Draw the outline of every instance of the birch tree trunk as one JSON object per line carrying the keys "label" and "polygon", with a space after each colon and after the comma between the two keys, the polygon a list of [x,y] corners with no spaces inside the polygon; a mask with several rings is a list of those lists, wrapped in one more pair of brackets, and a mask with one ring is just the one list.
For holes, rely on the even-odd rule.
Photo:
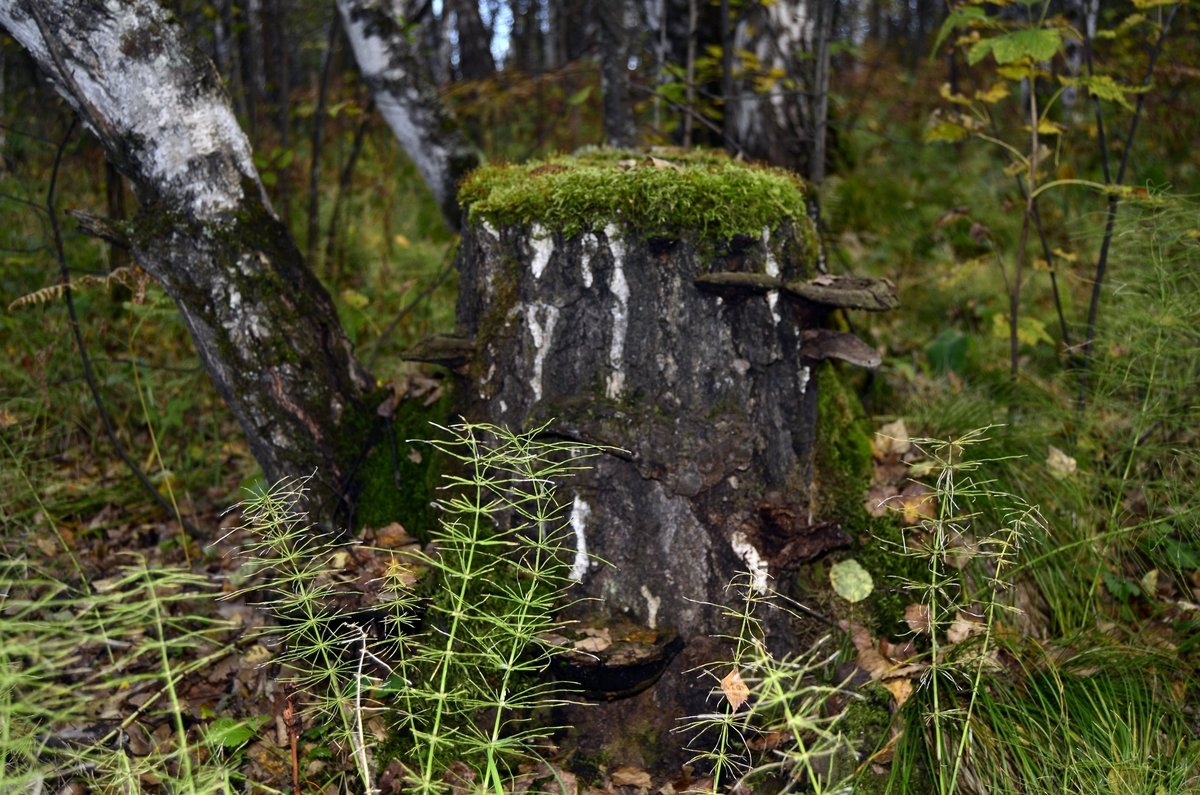
{"label": "birch tree trunk", "polygon": [[336,0],[361,73],[371,91],[376,104],[403,149],[419,171],[438,203],[449,226],[456,230],[462,222],[454,191],[459,180],[479,163],[479,154],[447,113],[431,82],[423,73],[421,62],[393,4],[387,0]]}
{"label": "birch tree trunk", "polygon": [[372,380],[353,356],[330,297],[305,264],[289,232],[271,208],[252,162],[250,144],[236,121],[220,79],[211,63],[186,41],[169,13],[152,0],[5,0],[0,3],[0,23],[25,48],[103,146],[111,163],[129,179],[140,207],[128,230],[134,258],[159,282],[178,305],[207,370],[246,434],[252,452],[269,479],[318,473],[322,501],[341,493],[352,451],[339,439],[363,408]]}
{"label": "birch tree trunk", "polygon": [[753,53],[753,69],[743,67],[733,80],[726,105],[729,118],[729,133],[747,156],[820,179],[824,176],[823,164],[813,163],[816,156],[824,157],[829,71],[829,40],[834,8],[833,0],[780,0],[770,3],[755,3],[740,19],[735,32],[732,51]]}

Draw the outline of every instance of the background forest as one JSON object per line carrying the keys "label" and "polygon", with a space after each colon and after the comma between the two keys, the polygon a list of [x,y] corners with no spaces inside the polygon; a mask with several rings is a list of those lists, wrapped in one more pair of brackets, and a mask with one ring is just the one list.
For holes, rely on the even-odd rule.
{"label": "background forest", "polygon": [[[207,372],[173,296],[141,267],[125,236],[139,207],[133,188],[15,36],[0,33],[0,330],[0,792],[726,792],[1200,792],[1200,512],[1197,384],[1200,380],[1200,160],[1200,21],[1188,2],[1068,0],[936,4],[927,0],[397,0],[392,4],[295,0],[161,0],[196,56],[215,64],[272,206],[326,291],[358,359],[410,409],[392,441],[392,459],[473,464],[510,503],[448,498],[442,515],[403,497],[400,523],[357,516],[360,547],[310,529],[292,501],[304,485],[260,459]],[[495,539],[466,533],[506,509],[526,519],[502,544],[525,544],[527,528],[566,522],[550,488],[596,452],[543,443],[530,428],[448,427],[452,377],[405,354],[424,338],[454,329],[460,212],[450,190],[471,163],[538,162],[587,147],[616,147],[661,168],[699,148],[793,171],[805,180],[825,272],[891,280],[902,304],[892,312],[832,318],[879,352],[880,367],[836,371],[837,422],[818,440],[848,473],[829,510],[856,543],[804,566],[796,576],[804,605],[770,605],[743,586],[710,597],[729,605],[728,666],[712,670],[711,713],[676,716],[695,759],[666,771],[646,748],[597,750],[552,730],[567,694],[537,685],[555,654],[553,611],[572,595],[552,545],[508,573],[511,557],[471,558]],[[348,38],[356,14],[381,8],[397,26],[411,89],[385,85]],[[827,624],[803,655],[773,658],[762,628],[772,608],[813,614]],[[405,139],[391,99],[409,90],[434,109],[422,137]],[[35,0],[0,0],[0,19],[11,32]],[[424,156],[439,148],[464,154],[438,166]]]}

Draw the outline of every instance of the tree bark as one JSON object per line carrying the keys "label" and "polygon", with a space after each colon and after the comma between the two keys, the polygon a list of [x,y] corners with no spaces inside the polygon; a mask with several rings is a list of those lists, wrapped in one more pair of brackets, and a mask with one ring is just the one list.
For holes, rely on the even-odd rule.
{"label": "tree bark", "polygon": [[373,96],[375,102],[400,144],[423,178],[441,209],[447,224],[456,230],[461,222],[461,213],[456,200],[456,187],[460,179],[479,163],[480,155],[446,111],[430,80],[424,75],[418,55],[390,4],[383,0],[336,0],[361,73]]}
{"label": "tree bark", "polygon": [[483,24],[477,0],[447,0],[444,13],[453,12],[455,19],[455,26],[458,35],[459,75],[461,79],[475,81],[487,79],[495,74],[496,68],[490,45],[491,37]]}
{"label": "tree bark", "polygon": [[630,35],[627,18],[628,0],[604,0],[596,4],[601,56],[601,83],[603,98],[605,139],[608,146],[622,148],[632,147],[636,142],[636,128],[634,123],[630,98],[628,61]]}
{"label": "tree bark", "polygon": [[[755,74],[737,75],[726,103],[730,133],[746,156],[805,174],[823,175],[823,165],[814,169],[816,150],[821,149],[823,158],[825,121],[822,115],[822,106],[827,107],[828,81],[828,40],[833,12],[833,0],[781,0],[773,3],[756,3],[739,21],[734,37],[733,52],[748,51],[758,60]],[[770,87],[764,91],[755,87],[755,75],[769,79]],[[786,75],[786,80],[769,78],[772,73]]]}
{"label": "tree bark", "polygon": [[214,66],[186,41],[169,13],[151,0],[9,0],[0,4],[0,22],[33,58],[103,146],[111,162],[130,181],[140,206],[129,233],[134,257],[161,284],[180,309],[202,361],[245,432],[251,451],[269,479],[318,473],[322,502],[341,492],[353,453],[341,436],[362,411],[372,380],[353,356],[329,296],[305,264],[291,236],[271,208],[252,162],[250,145],[233,114]]}

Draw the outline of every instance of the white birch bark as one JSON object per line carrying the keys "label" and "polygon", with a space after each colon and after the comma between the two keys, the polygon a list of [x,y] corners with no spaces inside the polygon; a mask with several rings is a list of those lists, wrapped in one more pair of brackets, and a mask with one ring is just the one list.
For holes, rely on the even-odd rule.
{"label": "white birch bark", "polygon": [[479,162],[479,155],[447,113],[431,82],[424,78],[419,59],[402,25],[398,7],[389,0],[336,0],[362,76],[372,92],[376,104],[398,141],[425,181],[442,210],[448,224],[457,229],[461,221],[455,193],[458,181]]}
{"label": "white birch bark", "polygon": [[726,106],[733,119],[732,131],[740,148],[748,155],[777,165],[806,171],[814,148],[822,148],[817,140],[823,132],[815,122],[820,113],[820,105],[828,89],[827,46],[823,59],[817,50],[823,31],[821,21],[832,17],[832,0],[778,0],[755,3],[739,22],[734,36],[734,52],[752,52],[757,62],[754,74],[783,74],[787,79],[776,79],[768,91],[757,90],[751,75],[742,75],[734,81],[733,94]]}
{"label": "white birch bark", "polygon": [[140,208],[128,231],[135,259],[160,282],[179,306],[205,366],[246,433],[252,451],[269,479],[320,472],[318,480],[330,486],[323,499],[338,491],[344,471],[337,430],[359,407],[372,382],[352,355],[329,296],[306,266],[287,229],[273,213],[252,162],[250,143],[236,121],[216,69],[184,37],[169,13],[152,0],[0,0],[0,24],[22,45],[103,146],[111,162],[130,180]]}

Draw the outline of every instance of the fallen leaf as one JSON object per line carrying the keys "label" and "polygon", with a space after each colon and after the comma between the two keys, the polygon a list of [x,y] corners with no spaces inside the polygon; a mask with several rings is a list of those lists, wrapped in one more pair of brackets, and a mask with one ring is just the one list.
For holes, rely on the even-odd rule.
{"label": "fallen leaf", "polygon": [[946,632],[946,639],[952,643],[961,643],[976,634],[983,632],[984,628],[982,622],[976,617],[958,610],[954,621]]}
{"label": "fallen leaf", "polygon": [[890,511],[888,501],[897,496],[898,492],[895,486],[888,484],[877,484],[871,486],[868,491],[865,506],[868,513],[874,517],[883,517]]}
{"label": "fallen leaf", "polygon": [[[416,539],[407,533],[406,529],[398,522],[393,522],[374,531],[374,544],[384,548],[393,549],[416,543]],[[369,538],[370,530],[363,534]]]}
{"label": "fallen leaf", "polygon": [[830,579],[832,587],[838,595],[852,603],[857,603],[867,598],[873,592],[873,581],[871,575],[857,560],[850,558],[833,565],[830,571]]}
{"label": "fallen leaf", "polygon": [[875,642],[868,630],[859,625],[839,621],[839,625],[850,633],[852,643],[858,652],[856,665],[874,680],[880,680],[892,667],[891,663],[877,650]]}
{"label": "fallen leaf", "polygon": [[677,171],[683,171],[682,167],[677,164],[667,160],[652,156],[648,156],[647,160],[649,164],[656,168],[662,169],[667,168]]}
{"label": "fallen leaf", "polygon": [[883,682],[883,686],[892,694],[897,706],[902,706],[913,693],[914,688],[911,680],[906,678],[899,678],[897,679],[891,679]]}
{"label": "fallen leaf", "polygon": [[612,645],[610,640],[597,637],[588,637],[577,641],[572,645],[575,650],[586,652],[597,653],[604,651]]}
{"label": "fallen leaf", "polygon": [[901,513],[902,522],[907,526],[915,525],[926,519],[933,519],[936,515],[936,494],[929,486],[915,481],[909,483],[894,500],[888,504]]}
{"label": "fallen leaf", "polygon": [[901,663],[914,658],[918,655],[915,644],[911,638],[908,639],[899,643],[888,640],[882,640],[880,643],[880,650],[891,662]]}
{"label": "fallen leaf", "polygon": [[1077,466],[1076,459],[1066,454],[1054,446],[1050,446],[1046,463],[1051,475],[1057,479],[1063,479],[1072,475],[1076,472]]}
{"label": "fallen leaf", "polygon": [[890,423],[884,425],[877,431],[873,440],[874,454],[877,459],[882,460],[892,455],[903,455],[911,449],[911,442],[903,417]]}
{"label": "fallen leaf", "polygon": [[1155,568],[1148,571],[1141,579],[1139,583],[1143,593],[1149,598],[1153,598],[1157,595],[1159,575],[1159,571]]}
{"label": "fallen leaf", "polygon": [[748,700],[750,693],[749,687],[745,683],[741,676],[739,671],[735,668],[721,680],[720,685],[725,696],[733,711],[735,711]]}
{"label": "fallen leaf", "polygon": [[929,609],[927,605],[916,603],[911,603],[905,608],[904,615],[904,619],[910,630],[918,634],[929,632],[930,622],[930,618]]}
{"label": "fallen leaf", "polygon": [[630,786],[648,790],[651,786],[651,778],[647,771],[637,768],[627,766],[616,769],[611,773],[610,778],[612,785],[617,786]]}

